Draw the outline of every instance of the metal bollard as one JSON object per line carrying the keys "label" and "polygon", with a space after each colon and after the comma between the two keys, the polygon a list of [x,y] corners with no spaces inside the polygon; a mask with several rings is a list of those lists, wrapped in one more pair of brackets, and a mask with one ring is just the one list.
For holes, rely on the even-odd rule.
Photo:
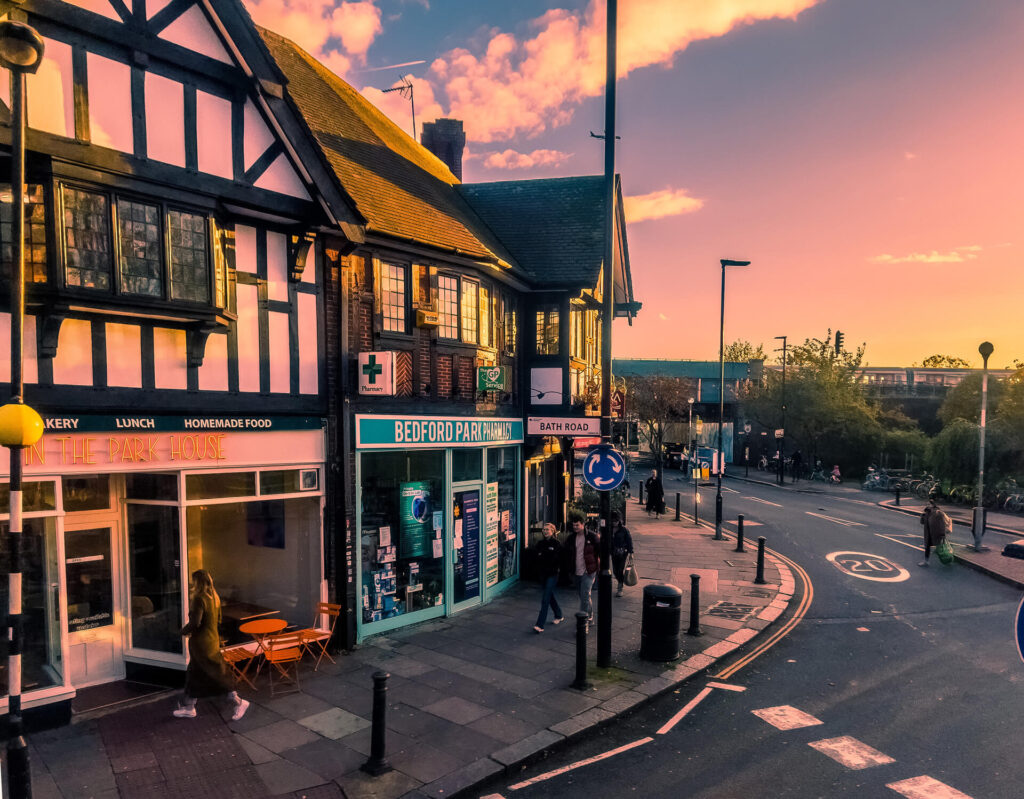
{"label": "metal bollard", "polygon": [[680,514],[680,502],[681,500],[679,492],[676,492],[675,515],[675,520],[679,521],[681,517]]}
{"label": "metal bollard", "polygon": [[697,636],[703,635],[699,625],[699,590],[700,574],[690,574],[691,581],[690,620],[689,626],[686,635]]}
{"label": "metal bollard", "polygon": [[638,485],[638,504],[644,504],[643,492],[644,486],[642,480]]}
{"label": "metal bollard", "polygon": [[391,771],[392,767],[385,754],[386,740],[387,681],[390,675],[382,671],[373,674],[374,685],[371,739],[371,751],[369,759],[361,766],[361,770],[373,776],[378,776]]}
{"label": "metal bollard", "polygon": [[737,552],[745,552],[744,543],[744,515],[739,513],[738,517],[737,544],[735,550]]}
{"label": "metal bollard", "polygon": [[898,486],[895,490],[895,503],[894,501],[895,506],[900,506],[900,490]]}
{"label": "metal bollard", "polygon": [[582,690],[590,688],[592,684],[587,681],[587,626],[588,614],[579,610],[576,614],[577,625],[576,630],[576,668],[575,681],[569,686],[575,689]]}
{"label": "metal bollard", "polygon": [[755,584],[765,584],[766,582],[764,575],[764,561],[765,537],[762,536],[758,538],[757,569],[755,580],[754,579]]}

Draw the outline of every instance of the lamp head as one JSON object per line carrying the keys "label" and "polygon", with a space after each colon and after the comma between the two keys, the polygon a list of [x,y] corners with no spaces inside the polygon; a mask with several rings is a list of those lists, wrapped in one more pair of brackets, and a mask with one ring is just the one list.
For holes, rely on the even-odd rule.
{"label": "lamp head", "polygon": [[746,266],[750,265],[751,261],[744,261],[729,259],[721,259],[720,262],[722,267],[733,266]]}
{"label": "lamp head", "polygon": [[994,348],[992,344],[986,341],[982,343],[979,347],[979,352],[983,358],[986,362],[993,352]]}
{"label": "lamp head", "polygon": [[0,23],[0,65],[10,70],[26,73],[36,73],[42,61],[44,50],[44,42],[34,28],[24,23],[9,20],[5,20]]}
{"label": "lamp head", "polygon": [[689,404],[692,406],[696,400],[692,397],[691,396],[688,400],[688,404]]}

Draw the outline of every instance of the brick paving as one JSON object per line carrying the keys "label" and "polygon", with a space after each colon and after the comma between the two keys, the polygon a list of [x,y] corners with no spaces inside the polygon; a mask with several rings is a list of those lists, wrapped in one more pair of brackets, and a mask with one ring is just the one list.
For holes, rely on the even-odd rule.
{"label": "brick paving", "polygon": [[[566,587],[558,591],[566,622],[538,634],[532,631],[540,601],[540,587],[526,581],[484,607],[373,638],[317,671],[303,670],[300,693],[272,699],[262,676],[245,719],[229,722],[229,708],[209,701],[199,702],[197,719],[173,719],[174,700],[165,698],[32,736],[35,799],[246,797],[381,799],[450,797],[547,749],[589,732],[748,645],[780,614],[795,590],[788,568],[770,559],[766,566],[767,585],[755,585],[755,552],[735,553],[732,541],[713,542],[710,531],[667,518],[649,519],[631,502],[628,523],[634,537],[640,584],[613,601],[613,664],[608,670],[595,668],[596,634],[589,635],[591,690],[578,691],[568,687],[574,676],[574,592]],[[651,581],[671,582],[683,590],[682,630],[687,629],[691,573],[701,573],[701,637],[682,636],[683,654],[673,663],[655,663],[638,658],[642,585]],[[389,672],[387,756],[395,770],[373,778],[360,770],[370,751],[373,672]]]}

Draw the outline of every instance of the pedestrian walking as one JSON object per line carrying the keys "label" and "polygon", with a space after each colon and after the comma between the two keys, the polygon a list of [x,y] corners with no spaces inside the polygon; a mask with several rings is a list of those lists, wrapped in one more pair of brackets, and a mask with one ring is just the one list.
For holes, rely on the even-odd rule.
{"label": "pedestrian walking", "polygon": [[599,541],[597,535],[591,530],[585,528],[581,515],[573,515],[570,521],[572,532],[567,538],[563,546],[564,558],[579,596],[579,610],[588,614],[588,623],[593,621],[592,589],[598,572],[598,555]]}
{"label": "pedestrian walking", "polygon": [[180,718],[196,718],[196,701],[201,698],[226,695],[235,704],[231,719],[235,722],[244,716],[250,703],[238,695],[232,678],[220,651],[219,625],[221,618],[221,601],[215,589],[211,575],[205,570],[197,570],[192,575],[192,591],[189,610],[189,621],[181,630],[181,636],[188,636],[189,663],[186,671],[184,700],[172,714]]}
{"label": "pedestrian walking", "polygon": [[657,469],[653,469],[651,476],[645,481],[645,489],[647,493],[646,511],[650,517],[652,511],[656,516],[665,512],[664,499],[664,489]]}
{"label": "pedestrian walking", "polygon": [[543,525],[543,537],[537,544],[535,549],[543,586],[540,612],[534,628],[535,632],[539,633],[543,632],[549,607],[554,613],[553,624],[557,625],[564,619],[555,595],[562,559],[562,546],[555,535],[556,529],[554,524],[548,522]]}
{"label": "pedestrian walking", "polygon": [[611,526],[611,552],[613,572],[618,584],[616,596],[621,597],[623,592],[625,566],[629,555],[634,555],[633,543],[630,531],[621,524],[621,518],[619,512],[613,511],[610,516]]}
{"label": "pedestrian walking", "polygon": [[802,468],[803,458],[801,453],[798,449],[794,451],[791,457],[793,477],[793,483],[800,479]]}
{"label": "pedestrian walking", "polygon": [[952,529],[952,521],[948,515],[938,507],[935,500],[931,499],[920,517],[920,522],[924,527],[924,560],[917,565],[927,567],[932,547],[938,547]]}

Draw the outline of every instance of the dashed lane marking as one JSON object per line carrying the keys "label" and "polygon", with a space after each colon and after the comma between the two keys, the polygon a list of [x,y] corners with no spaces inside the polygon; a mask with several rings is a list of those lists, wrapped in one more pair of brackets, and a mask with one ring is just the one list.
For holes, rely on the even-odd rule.
{"label": "dashed lane marking", "polygon": [[756,497],[750,496],[746,496],[743,498],[780,508],[783,507],[781,504],[770,501]]}
{"label": "dashed lane marking", "polygon": [[768,708],[753,710],[752,713],[773,726],[781,730],[790,730],[823,724],[820,720],[792,706],[776,706]]}
{"label": "dashed lane marking", "polygon": [[812,747],[830,757],[842,765],[852,770],[857,770],[895,762],[894,759],[850,736],[835,737],[808,743]]}
{"label": "dashed lane marking", "polygon": [[864,526],[863,523],[831,516],[808,511],[805,511],[805,514],[818,518],[836,523],[845,526]]}
{"label": "dashed lane marking", "polygon": [[688,703],[662,726],[657,730],[657,734],[661,735],[667,733],[693,709],[698,704],[711,693],[712,687],[705,687]]}
{"label": "dashed lane marking", "polygon": [[859,504],[873,507],[877,505],[877,503],[858,499],[854,499],[841,497],[833,497],[835,500]]}
{"label": "dashed lane marking", "polygon": [[616,755],[636,748],[652,741],[653,737],[649,736],[609,751],[537,776],[525,781],[509,786],[510,791],[518,790],[587,765],[604,760]]}
{"label": "dashed lane marking", "polygon": [[969,796],[931,777],[923,775],[921,776],[887,784],[887,787],[909,799],[972,799]]}

